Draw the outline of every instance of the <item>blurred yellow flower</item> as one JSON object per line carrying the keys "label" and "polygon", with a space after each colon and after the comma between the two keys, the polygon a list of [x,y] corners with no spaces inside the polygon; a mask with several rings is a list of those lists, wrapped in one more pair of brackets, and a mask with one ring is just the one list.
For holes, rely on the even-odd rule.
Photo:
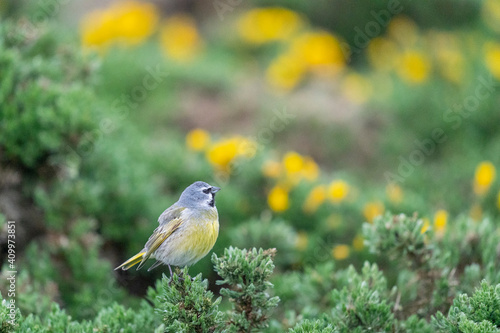
{"label": "blurred yellow flower", "polygon": [[249,139],[238,136],[237,136],[221,140],[212,144],[207,150],[206,155],[207,160],[214,166],[221,170],[230,171],[229,168],[230,163],[236,158],[240,157],[244,157],[248,158],[252,157],[255,152],[255,147],[256,143]]}
{"label": "blurred yellow flower", "polygon": [[446,227],[448,219],[448,214],[446,210],[439,210],[435,213],[434,218],[434,227],[436,234],[443,234],[444,231]]}
{"label": "blurred yellow flower", "polygon": [[427,80],[430,74],[431,66],[430,61],[426,55],[420,52],[416,51],[407,51],[401,55],[397,69],[399,76],[404,80],[410,83],[414,84],[421,83]]}
{"label": "blurred yellow flower", "polygon": [[310,157],[306,157],[305,156],[302,170],[301,174],[302,173],[303,178],[309,181],[313,181],[317,179],[319,175],[319,168],[315,161],[311,158]]}
{"label": "blurred yellow flower", "polygon": [[243,40],[249,43],[257,44],[261,44],[274,41],[283,40],[288,38],[299,30],[303,24],[301,17],[296,13],[288,9],[277,7],[270,7],[268,8],[261,8],[253,9],[248,11],[240,17],[237,23],[238,27],[238,31]]}
{"label": "blurred yellow flower", "polygon": [[321,204],[325,201],[326,197],[326,189],[324,185],[318,185],[311,190],[307,197],[303,206],[303,210],[308,213],[312,213],[316,211]]}
{"label": "blurred yellow flower", "polygon": [[343,244],[339,244],[339,245],[334,246],[332,250],[332,255],[334,259],[338,260],[342,260],[346,259],[349,255],[350,253],[350,249],[348,245]]}
{"label": "blurred yellow flower", "polygon": [[258,146],[257,142],[249,138],[238,136],[234,138],[238,141],[238,155],[247,158],[253,158],[257,152]]}
{"label": "blurred yellow flower", "polygon": [[295,246],[299,251],[303,251],[307,248],[308,242],[308,237],[307,233],[303,231],[299,231],[297,235]]}
{"label": "blurred yellow flower", "polygon": [[412,20],[405,16],[398,16],[391,19],[391,20],[387,28],[387,34],[401,45],[408,46],[412,46],[417,42],[419,35],[418,28],[416,24]]}
{"label": "blurred yellow flower", "polygon": [[344,77],[341,88],[343,95],[353,103],[360,105],[366,102],[371,96],[373,91],[372,86],[370,81],[361,75],[353,72],[351,72]]}
{"label": "blurred yellow flower", "polygon": [[494,77],[498,80],[500,80],[500,43],[495,43],[491,42],[486,44],[485,49],[485,59],[486,65],[488,69]]}
{"label": "blurred yellow flower", "polygon": [[399,54],[398,47],[395,42],[389,39],[381,37],[373,38],[368,45],[367,51],[368,59],[373,67],[377,70],[383,71],[387,71],[391,70],[395,67],[397,58]]}
{"label": "blurred yellow flower", "polygon": [[306,73],[306,69],[301,59],[290,53],[285,53],[272,61],[266,71],[266,80],[271,86],[279,90],[288,91],[296,87],[303,78]]}
{"label": "blurred yellow flower", "polygon": [[313,159],[307,156],[303,156],[293,151],[291,151],[286,153],[283,157],[282,165],[284,170],[286,174],[287,181],[293,185],[297,184],[300,180],[305,179],[309,181],[313,181],[316,180],[319,174],[319,169],[317,165]]}
{"label": "blurred yellow flower", "polygon": [[430,227],[430,222],[428,218],[423,218],[422,220],[424,223],[420,231],[421,233],[422,234],[426,232]]}
{"label": "blurred yellow flower", "polygon": [[346,182],[342,180],[335,180],[330,183],[330,184],[328,188],[328,196],[330,201],[334,203],[339,203],[343,201],[347,196],[349,192],[350,188],[349,184]]}
{"label": "blurred yellow flower", "polygon": [[372,223],[375,217],[379,216],[379,215],[383,214],[383,213],[385,209],[383,203],[378,201],[373,201],[375,202],[370,202],[365,205],[363,209],[363,214],[366,219],[369,223]]}
{"label": "blurred yellow flower", "polygon": [[426,34],[426,39],[428,44],[428,48],[435,54],[436,62],[436,68],[443,77],[450,82],[458,84],[461,83],[466,72],[466,66],[468,65],[465,61],[462,50],[464,42],[459,39],[458,34],[449,32],[436,31],[432,30]]}
{"label": "blurred yellow flower", "polygon": [[153,33],[158,21],[158,15],[156,7],[153,4],[135,1],[124,1],[115,3],[106,9],[93,11],[84,17],[81,24],[81,33],[82,43],[84,47],[89,47],[105,48],[114,42],[121,43],[127,45],[134,45],[141,42]]}
{"label": "blurred yellow flower", "polygon": [[357,251],[361,251],[364,247],[364,239],[362,235],[359,234],[355,236],[352,243],[353,243],[353,248]]}
{"label": "blurred yellow flower", "polygon": [[186,139],[186,144],[189,149],[195,151],[201,151],[205,149],[210,143],[210,134],[206,131],[200,128],[192,130],[187,134]]}
{"label": "blurred yellow flower", "polygon": [[500,2],[497,0],[486,0],[483,4],[482,11],[482,15],[487,25],[494,31],[498,33],[500,33],[500,25],[498,24],[500,21]]}
{"label": "blurred yellow flower", "polygon": [[275,185],[270,191],[268,195],[268,204],[271,209],[276,212],[282,212],[288,209],[289,205],[289,197],[287,189],[283,186],[279,185]]}
{"label": "blurred yellow flower", "polygon": [[345,67],[346,61],[339,40],[331,34],[326,32],[308,32],[297,37],[292,41],[291,52],[297,56],[307,68],[321,75],[327,74],[332,76]]}
{"label": "blurred yellow flower", "polygon": [[264,164],[262,168],[263,175],[269,178],[277,178],[279,177],[281,173],[282,167],[280,163],[276,161],[269,160],[264,163]]}
{"label": "blurred yellow flower", "polygon": [[483,161],[476,167],[473,186],[474,192],[478,195],[483,195],[488,192],[490,187],[494,181],[496,176],[496,171],[494,166],[491,162],[487,161]]}
{"label": "blurred yellow flower", "polygon": [[479,204],[475,204],[471,207],[470,211],[469,216],[476,222],[481,220],[482,216],[482,209],[480,205]]}
{"label": "blurred yellow flower", "polygon": [[163,25],[160,32],[160,41],[163,52],[170,58],[180,62],[184,62],[192,60],[202,49],[203,42],[197,30],[195,22],[191,17],[184,15],[176,15],[169,17]]}
{"label": "blurred yellow flower", "polygon": [[464,75],[464,71],[465,63],[464,59],[462,55],[458,50],[453,50],[449,49],[447,50],[441,50],[438,54],[439,66],[439,70],[443,76],[445,78],[449,81],[455,83],[460,83]]}
{"label": "blurred yellow flower", "polygon": [[397,204],[401,202],[403,198],[403,191],[399,185],[391,183],[386,186],[386,192],[387,196],[391,202]]}
{"label": "blurred yellow flower", "polygon": [[304,164],[304,160],[302,156],[294,151],[290,151],[285,154],[283,158],[283,163],[285,170],[288,174],[295,174],[299,173],[302,169]]}

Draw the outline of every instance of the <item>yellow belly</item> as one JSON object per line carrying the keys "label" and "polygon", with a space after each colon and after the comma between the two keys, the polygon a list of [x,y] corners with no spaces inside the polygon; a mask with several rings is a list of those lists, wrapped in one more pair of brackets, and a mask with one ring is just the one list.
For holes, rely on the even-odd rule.
{"label": "yellow belly", "polygon": [[193,225],[185,230],[186,236],[183,242],[179,245],[179,250],[183,252],[190,253],[194,256],[193,260],[197,261],[204,257],[213,247],[217,239],[219,230],[219,224],[217,219],[206,220],[200,223],[193,223]]}
{"label": "yellow belly", "polygon": [[219,230],[218,214],[214,208],[214,212],[210,211],[204,214],[189,217],[189,222],[184,222],[183,226],[173,233],[158,249],[154,255],[156,259],[168,264],[176,266],[189,266],[195,263],[208,254],[213,247],[217,239]]}

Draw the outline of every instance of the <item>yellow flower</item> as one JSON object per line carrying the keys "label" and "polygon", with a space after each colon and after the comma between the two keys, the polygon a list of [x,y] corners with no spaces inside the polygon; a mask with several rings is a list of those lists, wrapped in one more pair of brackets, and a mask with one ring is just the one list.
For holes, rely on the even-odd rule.
{"label": "yellow flower", "polygon": [[381,37],[378,37],[371,40],[368,46],[367,51],[368,59],[373,67],[377,70],[384,71],[388,71],[392,70],[395,66],[397,57],[399,54],[398,46],[392,40]]}
{"label": "yellow flower", "polygon": [[434,228],[436,232],[436,234],[443,234],[447,224],[448,218],[448,214],[446,210],[439,210],[435,213],[434,218]]}
{"label": "yellow flower", "polygon": [[279,177],[281,173],[282,167],[280,163],[276,161],[266,161],[263,166],[262,171],[264,175],[265,176],[269,178],[277,178]]}
{"label": "yellow flower", "polygon": [[420,233],[421,231],[421,234],[425,233],[430,227],[430,222],[428,218],[424,218],[422,219],[424,223],[422,227]]}
{"label": "yellow flower", "polygon": [[367,221],[371,223],[373,222],[374,218],[382,214],[384,214],[383,213],[385,209],[383,203],[378,201],[373,201],[375,202],[370,202],[365,205],[363,209],[363,214]]}
{"label": "yellow flower", "polygon": [[414,45],[417,42],[419,34],[417,25],[413,21],[407,17],[403,16],[399,16],[392,19],[391,20],[387,28],[387,34],[401,45],[410,46]]}
{"label": "yellow flower", "polygon": [[346,259],[349,255],[350,253],[350,249],[348,245],[342,244],[340,244],[333,247],[332,252],[332,256],[337,260],[342,260]]}
{"label": "yellow flower", "polygon": [[487,25],[494,31],[498,33],[500,33],[500,26],[498,23],[500,20],[500,2],[497,0],[486,0],[483,4],[482,11],[482,15]]}
{"label": "yellow flower", "polygon": [[313,181],[317,179],[319,174],[319,170],[318,166],[315,161],[311,158],[309,157],[305,157],[304,160],[303,167],[301,173],[303,177],[304,178],[309,181]]}
{"label": "yellow flower", "polygon": [[475,171],[474,184],[474,192],[478,195],[484,195],[489,189],[491,185],[494,181],[496,176],[496,171],[494,166],[491,162],[487,161],[482,161],[477,167]]}
{"label": "yellow flower", "polygon": [[207,160],[218,169],[226,171],[230,171],[229,168],[231,162],[238,157],[252,157],[255,152],[255,145],[256,143],[248,139],[237,136],[232,138],[224,139],[212,144],[208,149],[206,153]]}
{"label": "yellow flower", "polygon": [[448,32],[441,32],[431,31],[425,36],[429,45],[429,49],[432,50],[437,61],[436,68],[444,78],[453,83],[461,83],[465,73],[466,65],[461,48],[463,43],[456,34]]}
{"label": "yellow flower", "polygon": [[386,188],[386,192],[387,196],[391,202],[397,204],[401,202],[403,198],[403,192],[400,186],[396,184],[392,184],[387,185]]}
{"label": "yellow flower", "polygon": [[482,209],[480,205],[479,204],[475,204],[471,207],[469,215],[474,221],[480,221],[480,220],[482,216]]}
{"label": "yellow flower", "polygon": [[162,49],[166,56],[180,62],[190,61],[201,51],[203,43],[197,29],[194,21],[191,17],[184,15],[176,15],[167,19],[160,31],[160,41]]}
{"label": "yellow flower", "polygon": [[206,131],[202,129],[194,129],[189,132],[186,137],[186,144],[189,149],[195,151],[201,151],[205,149],[210,143],[210,134]]}
{"label": "yellow flower", "polygon": [[277,185],[271,189],[268,195],[268,204],[271,209],[276,212],[282,212],[288,209],[289,205],[289,197],[287,189],[283,186],[279,185]]}
{"label": "yellow flower", "polygon": [[84,47],[93,47],[104,48],[113,42],[117,42],[128,45],[134,45],[141,42],[152,34],[157,24],[158,18],[158,14],[156,8],[153,4],[134,1],[125,1],[115,3],[106,9],[94,11],[84,17],[82,21],[81,28],[82,43]]}
{"label": "yellow flower", "polygon": [[350,186],[345,181],[339,180],[335,180],[330,183],[328,190],[328,193],[330,201],[334,203],[339,203],[343,201],[347,196],[349,192],[350,188]]}
{"label": "yellow flower", "polygon": [[303,206],[304,211],[308,213],[312,213],[316,211],[321,204],[325,201],[326,197],[326,190],[325,186],[321,185],[318,185],[312,189],[305,201],[305,202]]}
{"label": "yellow flower", "polygon": [[364,103],[371,97],[372,93],[372,86],[370,82],[365,78],[361,75],[353,72],[344,77],[341,88],[344,96],[352,102],[359,105]]}
{"label": "yellow flower", "polygon": [[331,34],[326,32],[310,32],[301,35],[295,38],[292,43],[291,52],[297,56],[307,68],[319,74],[327,74],[334,75],[346,66],[346,61],[339,40]]}
{"label": "yellow flower", "polygon": [[301,59],[290,53],[286,53],[273,60],[266,71],[266,80],[271,86],[279,90],[288,91],[296,87],[300,82],[306,73],[306,69]]}
{"label": "yellow flower", "polygon": [[285,171],[290,174],[294,174],[298,173],[302,170],[304,163],[303,157],[299,154],[293,151],[290,151],[285,154],[283,158],[283,164],[285,168]]}
{"label": "yellow flower", "polygon": [[301,231],[299,232],[298,232],[296,241],[295,246],[299,251],[303,251],[307,248],[308,242],[308,236],[306,232],[302,231]]}
{"label": "yellow flower", "polygon": [[353,243],[353,248],[358,251],[361,251],[364,247],[364,239],[362,235],[359,234],[355,236],[352,243]]}
{"label": "yellow flower", "polygon": [[303,24],[301,17],[296,13],[288,9],[276,7],[270,7],[268,8],[259,8],[250,10],[241,16],[238,21],[238,31],[243,40],[249,43],[257,44],[261,44],[274,41],[283,40],[288,38],[299,30]]}
{"label": "yellow flower", "polygon": [[430,61],[426,55],[420,52],[416,51],[408,51],[401,56],[397,70],[400,77],[404,80],[410,83],[414,84],[421,83],[427,80],[430,74],[431,66]]}
{"label": "yellow flower", "polygon": [[244,137],[237,136],[236,139],[238,142],[238,155],[249,159],[254,157],[256,153],[258,148],[257,144],[254,140]]}
{"label": "yellow flower", "polygon": [[443,76],[444,77],[451,82],[456,83],[460,83],[464,75],[464,70],[465,62],[463,57],[461,53],[457,50],[447,49],[449,50],[442,50],[438,53],[439,61],[439,69]]}
{"label": "yellow flower", "polygon": [[491,42],[486,44],[485,49],[485,59],[486,65],[488,69],[494,77],[498,80],[500,80],[500,43],[495,43]]}

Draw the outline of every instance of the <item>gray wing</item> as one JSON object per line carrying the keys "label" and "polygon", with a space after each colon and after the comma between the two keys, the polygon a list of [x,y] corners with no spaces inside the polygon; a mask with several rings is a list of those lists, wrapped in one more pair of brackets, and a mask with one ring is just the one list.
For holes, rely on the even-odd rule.
{"label": "gray wing", "polygon": [[144,247],[145,253],[137,269],[141,268],[149,258],[167,238],[181,226],[183,222],[180,218],[181,213],[185,208],[175,204],[169,208],[162,213],[159,218],[159,226],[156,228]]}
{"label": "gray wing", "polygon": [[161,225],[165,223],[175,219],[179,217],[181,213],[185,208],[186,207],[183,207],[179,206],[178,201],[164,211],[159,217],[157,222]]}

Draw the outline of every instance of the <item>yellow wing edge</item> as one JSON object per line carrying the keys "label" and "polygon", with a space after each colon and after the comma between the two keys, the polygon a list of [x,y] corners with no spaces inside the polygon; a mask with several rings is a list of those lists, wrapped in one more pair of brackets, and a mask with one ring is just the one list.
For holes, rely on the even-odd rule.
{"label": "yellow wing edge", "polygon": [[168,225],[162,226],[155,230],[153,234],[148,241],[146,245],[147,251],[143,254],[142,259],[137,269],[139,269],[144,266],[145,263],[149,258],[168,237],[179,228],[183,221],[179,219],[173,219]]}
{"label": "yellow wing edge", "polygon": [[114,269],[116,270],[122,267],[122,270],[127,270],[142,261],[143,257],[146,252],[140,252],[123,263],[119,266]]}

